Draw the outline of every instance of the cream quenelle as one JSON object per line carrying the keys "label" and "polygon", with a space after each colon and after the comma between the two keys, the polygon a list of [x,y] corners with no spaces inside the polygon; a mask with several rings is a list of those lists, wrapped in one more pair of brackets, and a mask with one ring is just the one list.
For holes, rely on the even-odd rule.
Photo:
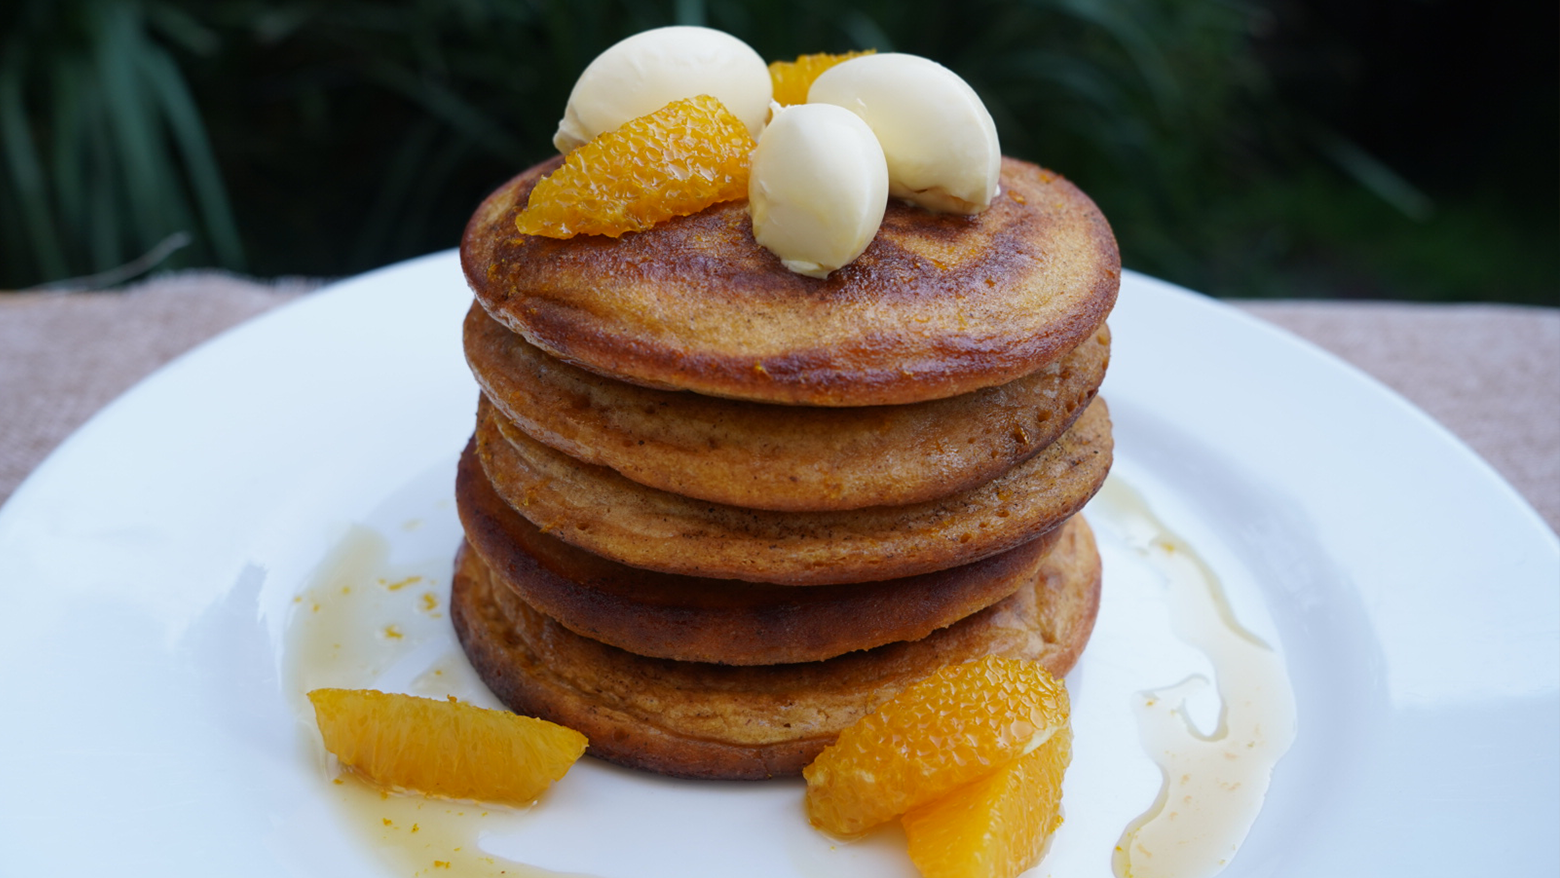
{"label": "cream quenelle", "polygon": [[780,258],[788,270],[820,279],[858,257],[876,235],[884,215],[889,186],[888,167],[877,137],[862,119],[847,110],[827,104],[807,104],[784,107],[775,104],[773,118],[753,154],[749,183],[749,204],[755,239]]}
{"label": "cream quenelle", "polygon": [[888,162],[890,194],[937,212],[977,214],[987,209],[998,190],[1001,153],[995,124],[978,95],[959,75],[931,60],[914,55],[891,53],[852,58],[826,71],[810,86],[808,104],[833,104],[847,109],[864,119],[878,139]]}
{"label": "cream quenelle", "polygon": [[645,31],[615,43],[589,64],[574,86],[554,140],[555,147],[564,154],[636,118],[652,113],[673,101],[705,94],[715,97],[757,138],[764,127],[772,95],[772,83],[766,62],[746,43],[721,31],[694,26],[672,26]]}
{"label": "cream quenelle", "polygon": [[752,155],[749,195],[755,240],[778,256],[788,270],[820,279],[858,258],[876,236],[890,195],[938,212],[973,214],[984,212],[997,192],[1001,155],[995,124],[975,91],[958,75],[927,58],[894,53],[853,58],[828,69],[811,84],[807,103],[787,108],[772,103],[773,85],[767,64],[741,40],[710,28],[675,26],[646,31],[615,44],[592,61],[575,84],[553,144],[565,153],[677,100],[710,94],[734,114],[760,143]]}

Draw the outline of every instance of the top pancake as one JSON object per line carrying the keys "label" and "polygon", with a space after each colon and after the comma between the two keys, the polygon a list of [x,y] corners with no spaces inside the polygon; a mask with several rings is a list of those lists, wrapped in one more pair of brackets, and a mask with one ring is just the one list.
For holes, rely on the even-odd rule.
{"label": "top pancake", "polygon": [[729,202],[616,239],[586,235],[564,240],[518,234],[513,222],[537,181],[559,165],[556,158],[520,174],[484,200],[468,224],[460,249],[466,278],[487,311],[538,347],[592,372],[647,386],[765,402],[834,406],[898,404],[946,397],[1008,382],[1064,357],[1102,325],[1117,296],[1120,257],[1108,224],[1089,198],[1064,179],[1029,163],[1004,158],[1000,193],[988,211],[973,217],[939,214],[891,200],[878,235],[858,260],[821,280],[792,273],[753,239],[746,202]]}

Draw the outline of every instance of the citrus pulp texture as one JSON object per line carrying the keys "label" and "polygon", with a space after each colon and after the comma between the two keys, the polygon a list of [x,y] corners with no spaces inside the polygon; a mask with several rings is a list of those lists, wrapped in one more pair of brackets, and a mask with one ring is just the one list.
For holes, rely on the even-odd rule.
{"label": "citrus pulp texture", "polygon": [[460,703],[366,690],[318,689],[308,693],[327,750],[352,769],[381,786],[411,790],[458,799],[471,799],[510,805],[526,805],[564,775],[586,749],[587,737],[575,731],[546,721]]}
{"label": "citrus pulp texture", "polygon": [[634,119],[570,152],[562,167],[535,185],[526,208],[516,218],[517,229],[524,234],[566,239],[581,234],[618,237],[627,232],[642,231],[671,218],[695,214],[716,203],[747,198],[750,154],[755,145],[745,126],[715,98],[703,95],[673,102],[651,114]]}
{"label": "citrus pulp texture", "polygon": [[957,789],[942,798],[908,811],[902,819],[911,859],[925,878],[1013,878],[1037,863],[1047,839],[1062,821],[1060,809],[1063,776],[1071,757],[1071,731],[1065,725],[1035,750],[985,778]]}
{"label": "citrus pulp texture", "polygon": [[1035,662],[989,657],[977,661],[947,667],[911,686],[848,729],[806,769],[808,814],[814,824],[835,834],[854,835],[942,797],[960,787],[989,776],[1036,749],[1068,727],[1069,703],[1064,685]]}
{"label": "citrus pulp texture", "polygon": [[773,100],[784,106],[806,103],[810,87],[817,77],[830,68],[852,58],[875,54],[875,50],[868,50],[839,54],[822,53],[803,55],[791,62],[781,61],[772,62],[769,67],[773,90]]}

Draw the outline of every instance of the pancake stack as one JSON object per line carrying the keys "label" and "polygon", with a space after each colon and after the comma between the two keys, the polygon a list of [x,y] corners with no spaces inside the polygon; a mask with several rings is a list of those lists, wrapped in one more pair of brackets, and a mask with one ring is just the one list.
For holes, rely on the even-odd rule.
{"label": "pancake stack", "polygon": [[476,300],[463,327],[467,359],[482,389],[475,433],[460,462],[456,493],[466,539],[457,559],[451,614],[468,657],[491,689],[512,708],[584,731],[596,756],[633,767],[690,778],[760,778],[797,774],[838,732],[938,666],[995,654],[1039,660],[1058,677],[1072,666],[1091,632],[1100,594],[1099,556],[1079,510],[1103,483],[1112,457],[1109,416],[1096,394],[1109,358],[1108,316],[1119,284],[1119,257],[1109,227],[1090,200],[1065,180],[1030,164],[1004,159],[1001,196],[977,217],[941,215],[893,202],[877,237],[857,261],[820,281],[791,273],[753,240],[745,203],[725,203],[623,238],[584,236],[563,240],[517,235],[513,218],[557,159],[524,172],[485,200],[470,222],[460,252]]}

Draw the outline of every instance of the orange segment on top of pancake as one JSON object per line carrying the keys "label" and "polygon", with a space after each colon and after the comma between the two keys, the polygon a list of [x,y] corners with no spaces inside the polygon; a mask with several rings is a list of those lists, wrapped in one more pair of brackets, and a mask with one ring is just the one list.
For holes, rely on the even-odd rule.
{"label": "orange segment on top of pancake", "polygon": [[776,61],[768,64],[773,90],[773,100],[784,106],[806,103],[811,85],[823,72],[842,62],[858,57],[875,54],[874,49],[839,54],[821,53],[801,55],[794,61]]}
{"label": "orange segment on top of pancake", "polygon": [[536,184],[526,208],[516,217],[516,228],[524,234],[566,239],[581,234],[617,237],[626,232],[642,231],[668,219],[697,213],[716,203],[746,198],[748,186],[749,156],[755,145],[745,126],[715,98],[703,95],[677,101],[598,137],[568,154],[564,166]]}

